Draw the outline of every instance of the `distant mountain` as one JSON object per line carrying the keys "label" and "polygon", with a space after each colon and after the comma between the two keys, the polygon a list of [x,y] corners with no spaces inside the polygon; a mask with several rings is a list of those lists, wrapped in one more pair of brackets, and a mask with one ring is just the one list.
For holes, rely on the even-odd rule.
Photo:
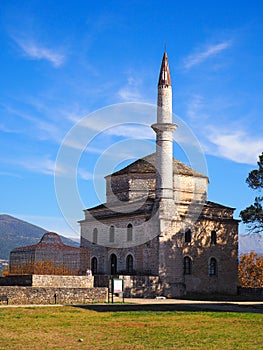
{"label": "distant mountain", "polygon": [[239,255],[243,254],[248,253],[251,251],[255,251],[257,253],[261,255],[263,255],[263,234],[256,233],[252,233],[250,234],[245,234],[239,235]]}
{"label": "distant mountain", "polygon": [[[29,223],[8,215],[0,215],[0,259],[9,259],[9,254],[11,250],[15,248],[34,244],[38,243],[40,239],[46,231],[45,229],[39,227]],[[79,246],[79,243],[71,240],[65,237],[61,236],[63,243],[73,246]]]}

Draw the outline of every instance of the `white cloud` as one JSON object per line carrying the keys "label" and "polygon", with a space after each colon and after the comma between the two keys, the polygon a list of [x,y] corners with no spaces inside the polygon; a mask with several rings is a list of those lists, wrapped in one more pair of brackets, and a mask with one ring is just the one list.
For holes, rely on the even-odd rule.
{"label": "white cloud", "polygon": [[212,56],[214,56],[219,53],[225,50],[231,46],[231,41],[224,41],[220,43],[215,45],[211,45],[207,47],[204,51],[199,52],[189,55],[184,61],[184,68],[188,69],[203,62]]}
{"label": "white cloud", "polygon": [[17,44],[23,51],[26,56],[32,59],[39,60],[46,60],[52,64],[53,66],[57,68],[63,64],[65,60],[65,56],[63,54],[59,53],[52,49],[46,47],[38,43],[31,39],[24,39],[15,37],[13,38]]}
{"label": "white cloud", "polygon": [[26,157],[22,159],[12,159],[8,158],[2,159],[1,160],[2,163],[11,164],[39,174],[50,175],[54,176],[55,167],[56,169],[56,173],[59,175],[63,174],[66,170],[57,168],[56,162],[48,157],[49,156],[42,156],[37,157]]}
{"label": "white cloud", "polygon": [[142,82],[140,78],[136,78],[130,75],[129,75],[127,79],[127,83],[117,92],[118,97],[124,102],[137,102],[142,100],[142,95],[139,89],[140,86]]}
{"label": "white cloud", "polygon": [[128,124],[114,126],[114,127],[109,129],[105,131],[106,134],[111,135],[118,136],[122,136],[137,139],[153,139],[155,138],[155,134],[151,127],[147,125],[135,124],[130,124],[126,123]]}
{"label": "white cloud", "polygon": [[30,162],[26,161],[25,163],[24,161],[20,162],[20,165],[29,170],[35,172],[48,175],[52,175],[54,174],[55,162],[49,159],[39,159],[41,160],[36,159]]}
{"label": "white cloud", "polygon": [[92,173],[85,170],[86,169],[79,168],[78,171],[78,175],[79,175],[81,179],[86,180],[93,180],[94,178],[94,174],[92,174]]}
{"label": "white cloud", "polygon": [[207,132],[207,137],[211,144],[211,146],[207,145],[207,153],[226,158],[238,163],[252,164],[252,165],[256,164],[258,159],[258,155],[262,153],[263,149],[263,143],[262,138],[248,135],[243,131],[238,130],[230,131],[221,131],[217,129],[211,129],[210,127],[210,132]]}
{"label": "white cloud", "polygon": [[[0,131],[8,133],[25,133],[23,134],[29,133],[31,137],[34,137],[41,140],[45,140],[50,139],[58,143],[60,142],[66,132],[63,129],[60,124],[53,122],[45,121],[43,116],[39,117],[39,118],[31,116],[29,113],[25,112],[21,109],[5,104],[0,104],[4,108],[5,112],[16,117],[32,124],[34,129],[35,129],[33,133],[31,127],[28,123],[19,130],[14,129],[0,123]],[[53,112],[52,109],[47,109],[44,114],[50,114]],[[59,115],[59,111],[56,113]]]}
{"label": "white cloud", "polygon": [[8,127],[3,124],[0,124],[0,132],[9,133],[20,133],[23,131],[15,129],[11,128]]}
{"label": "white cloud", "polygon": [[122,101],[128,102],[137,101],[141,100],[141,96],[139,92],[136,88],[130,86],[126,86],[122,88],[118,91],[118,96],[120,97]]}
{"label": "white cloud", "polygon": [[230,112],[237,102],[228,96],[218,96],[213,99],[206,99],[202,96],[197,94],[191,97],[187,107],[187,116],[188,116],[193,129],[202,144],[205,151],[205,153],[228,159],[234,162],[254,165],[257,161],[258,155],[262,153],[263,149],[263,137],[258,133],[250,133],[248,128],[243,130],[240,126],[244,124],[247,117],[241,117],[237,120],[235,120],[230,116]]}
{"label": "white cloud", "polygon": [[204,101],[204,97],[200,95],[196,94],[194,95],[193,95],[187,107],[187,116],[192,120],[200,120],[201,115],[203,120],[204,116],[203,109],[205,105]]}
{"label": "white cloud", "polygon": [[20,178],[21,176],[17,174],[12,173],[10,172],[0,171],[0,176],[6,176],[11,177],[9,176],[14,177]]}

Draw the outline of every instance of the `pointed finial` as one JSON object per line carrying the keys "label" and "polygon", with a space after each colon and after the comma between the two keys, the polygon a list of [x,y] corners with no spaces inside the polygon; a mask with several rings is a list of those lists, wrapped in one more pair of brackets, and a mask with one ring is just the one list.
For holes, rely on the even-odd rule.
{"label": "pointed finial", "polygon": [[170,70],[169,69],[168,58],[166,52],[164,52],[161,66],[158,83],[158,86],[171,86]]}

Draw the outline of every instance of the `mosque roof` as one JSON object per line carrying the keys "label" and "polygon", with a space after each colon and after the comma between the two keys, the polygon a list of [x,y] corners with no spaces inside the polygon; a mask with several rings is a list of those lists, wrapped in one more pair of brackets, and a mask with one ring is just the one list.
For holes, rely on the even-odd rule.
{"label": "mosque roof", "polygon": [[[137,160],[124,168],[120,170],[109,175],[107,176],[117,176],[127,174],[136,173],[143,174],[147,174],[151,173],[155,174],[156,172],[155,163],[156,165],[156,153],[154,153],[147,156]],[[174,158],[173,159],[173,173],[175,174],[193,176],[198,177],[207,178],[207,176],[195,170],[194,170],[182,162]]]}

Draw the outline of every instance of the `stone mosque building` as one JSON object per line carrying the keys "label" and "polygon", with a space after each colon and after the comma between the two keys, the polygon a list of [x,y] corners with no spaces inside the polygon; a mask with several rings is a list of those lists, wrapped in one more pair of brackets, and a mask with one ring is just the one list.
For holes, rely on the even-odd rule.
{"label": "stone mosque building", "polygon": [[173,157],[173,134],[177,126],[172,122],[172,87],[167,55],[164,52],[158,83],[158,100],[157,123],[151,125],[156,134],[156,152],[134,162],[128,166],[106,177],[106,203],[85,210],[85,219],[80,221],[81,231],[81,246],[91,253],[91,268],[94,275],[128,275],[133,282],[144,281],[155,295],[162,295],[168,297],[177,297],[194,294],[237,294],[238,237],[238,221],[233,218],[234,209],[220,204],[208,201],[207,194],[208,178]]}

